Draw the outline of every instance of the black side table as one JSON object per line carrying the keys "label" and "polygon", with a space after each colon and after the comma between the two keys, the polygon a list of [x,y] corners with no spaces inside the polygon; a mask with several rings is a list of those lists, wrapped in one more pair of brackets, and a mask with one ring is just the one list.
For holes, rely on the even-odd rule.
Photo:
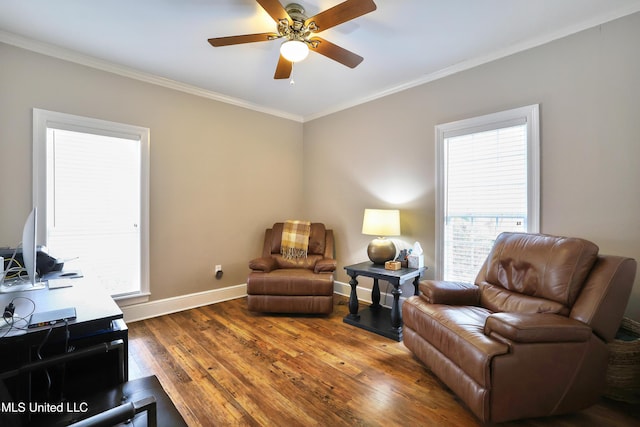
{"label": "black side table", "polygon": [[[419,295],[419,282],[427,267],[417,269],[405,268],[398,270],[387,270],[381,265],[376,265],[369,261],[344,267],[351,279],[349,283],[351,287],[349,302],[349,314],[343,318],[344,322],[398,341],[402,341],[402,317],[399,300],[402,291],[399,287],[408,280],[413,278],[414,290],[414,295]],[[358,282],[356,276],[364,276],[374,278],[372,293],[372,305],[358,314],[359,304],[356,290]],[[380,305],[380,291],[378,281],[380,279],[387,281],[393,285],[393,302],[391,310]]]}

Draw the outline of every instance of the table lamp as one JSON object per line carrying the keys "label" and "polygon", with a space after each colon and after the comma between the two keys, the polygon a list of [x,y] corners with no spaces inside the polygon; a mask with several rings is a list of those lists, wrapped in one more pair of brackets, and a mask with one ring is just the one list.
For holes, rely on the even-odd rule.
{"label": "table lamp", "polygon": [[385,236],[396,236],[400,235],[400,227],[399,210],[365,209],[362,230],[363,234],[368,235],[379,236],[370,242],[367,249],[367,253],[371,261],[375,264],[384,264],[386,261],[393,260],[396,254],[396,248],[394,244],[391,240],[385,238]]}

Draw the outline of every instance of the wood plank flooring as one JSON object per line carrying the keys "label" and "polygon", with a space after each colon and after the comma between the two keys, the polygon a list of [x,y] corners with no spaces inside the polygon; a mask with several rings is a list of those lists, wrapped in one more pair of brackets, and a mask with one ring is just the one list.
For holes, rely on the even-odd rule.
{"label": "wood plank flooring", "polygon": [[[348,313],[347,298],[336,296],[334,313],[329,316],[301,316],[256,314],[246,311],[246,299],[238,299],[129,324],[130,341],[129,354],[131,379],[155,373],[190,426],[481,426],[479,422],[451,392],[415,358],[404,345],[343,323],[342,318]],[[636,426],[640,424],[640,411],[635,407],[603,399],[601,403],[578,414],[508,423],[503,426]]]}

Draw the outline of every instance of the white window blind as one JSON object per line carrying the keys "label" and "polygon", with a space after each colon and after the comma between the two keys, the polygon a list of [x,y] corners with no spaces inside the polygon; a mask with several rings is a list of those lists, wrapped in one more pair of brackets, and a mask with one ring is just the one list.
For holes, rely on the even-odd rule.
{"label": "white window blind", "polygon": [[47,246],[52,255],[66,260],[64,269],[81,269],[88,281],[102,285],[122,306],[147,301],[149,297],[149,164],[150,132],[148,128],[33,108],[34,135],[33,184],[34,205],[38,207],[38,242]]}
{"label": "white window blind", "polygon": [[473,280],[490,249],[496,236],[502,231],[526,231],[527,211],[526,124],[506,128],[464,135],[445,139],[447,169],[447,209],[445,219],[445,280],[464,281]]}
{"label": "white window blind", "polygon": [[531,130],[537,125],[537,105],[495,114],[436,127],[438,143],[438,205],[437,278],[444,280],[472,282],[489,252],[497,236],[503,231],[528,232],[538,232],[538,202],[538,133]]}
{"label": "white window blind", "polygon": [[50,252],[60,257],[79,257],[82,268],[89,270],[112,295],[122,295],[138,291],[140,282],[140,175],[140,141],[57,129],[49,129],[49,141],[52,151],[52,181],[54,198],[49,210],[52,221],[47,230],[47,241]]}

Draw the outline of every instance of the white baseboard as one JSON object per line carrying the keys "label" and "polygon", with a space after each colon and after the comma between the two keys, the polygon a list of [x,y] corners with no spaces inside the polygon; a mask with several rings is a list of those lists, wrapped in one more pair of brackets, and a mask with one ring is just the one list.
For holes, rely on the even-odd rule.
{"label": "white baseboard", "polygon": [[[234,299],[241,298],[246,296],[246,284],[242,284],[208,291],[190,294],[121,307],[124,315],[125,322],[129,323],[181,311]],[[350,285],[344,282],[334,281],[334,293],[349,297],[351,290]],[[367,303],[371,303],[371,289],[359,287],[357,289],[359,302]],[[393,295],[381,291],[381,305],[389,307],[393,299]],[[401,296],[401,301],[405,298]]]}
{"label": "white baseboard", "polygon": [[[348,297],[350,296],[351,286],[347,283],[336,281],[334,281],[334,293]],[[366,302],[371,303],[371,293],[372,293],[371,289],[359,287],[357,287],[357,291],[358,297],[359,302]]]}
{"label": "white baseboard", "polygon": [[[358,301],[361,303],[372,303],[371,295],[373,290],[357,286]],[[349,284],[342,282],[334,281],[334,292],[341,295],[350,297],[351,287]],[[382,291],[383,287],[381,285],[380,300],[380,304],[385,307],[391,308],[393,300],[393,295]],[[408,295],[406,289],[400,299],[400,305],[409,296],[413,295],[413,291]],[[411,284],[409,289],[413,289],[413,284]]]}
{"label": "white baseboard", "polygon": [[161,300],[147,302],[129,306],[121,307],[124,315],[124,320],[128,323],[177,312],[189,309],[247,296],[246,289],[246,284],[242,284],[229,287],[174,297]]}

